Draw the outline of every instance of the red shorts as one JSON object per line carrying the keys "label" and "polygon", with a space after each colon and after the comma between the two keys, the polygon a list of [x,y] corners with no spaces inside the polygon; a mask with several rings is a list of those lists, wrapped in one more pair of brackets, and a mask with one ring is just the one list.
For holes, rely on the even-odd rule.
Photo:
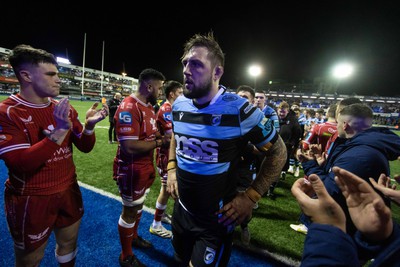
{"label": "red shorts", "polygon": [[[153,162],[143,163],[145,162],[126,164],[123,162],[118,162],[114,161],[114,172],[113,176],[117,183],[121,197],[125,205],[132,206],[143,203],[146,189],[150,188],[154,181],[155,177],[155,170]],[[138,200],[142,203],[128,204]],[[139,200],[142,199],[143,201]]]}
{"label": "red shorts", "polygon": [[62,192],[50,195],[38,196],[25,196],[13,195],[8,188],[5,189],[5,209],[9,230],[14,241],[15,246],[21,249],[29,251],[37,249],[47,241],[52,232],[53,228],[63,228],[71,225],[81,219],[84,213],[82,195],[78,183],[74,183],[66,190]]}

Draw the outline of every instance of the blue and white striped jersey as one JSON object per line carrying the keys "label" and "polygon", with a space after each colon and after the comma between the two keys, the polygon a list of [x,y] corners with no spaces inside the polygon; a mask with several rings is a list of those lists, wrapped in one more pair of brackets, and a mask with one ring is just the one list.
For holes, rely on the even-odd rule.
{"label": "blue and white striped jersey", "polygon": [[277,139],[278,135],[271,120],[265,117],[262,111],[250,104],[247,100],[236,95],[226,92],[225,88],[221,86],[219,91],[207,107],[199,109],[193,104],[193,100],[182,96],[175,100],[173,107],[173,129],[176,142],[176,153],[178,164],[177,175],[180,198],[180,202],[186,210],[198,217],[209,218],[217,218],[214,213],[224,204],[231,200],[235,195],[237,182],[234,173],[237,163],[244,148],[249,141],[255,145],[261,150],[268,150]]}

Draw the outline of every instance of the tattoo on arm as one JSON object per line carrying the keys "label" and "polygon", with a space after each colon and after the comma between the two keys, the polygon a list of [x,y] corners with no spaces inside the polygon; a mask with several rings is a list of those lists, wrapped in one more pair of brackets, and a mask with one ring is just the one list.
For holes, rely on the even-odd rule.
{"label": "tattoo on arm", "polygon": [[265,152],[265,157],[261,165],[260,170],[258,170],[257,176],[255,180],[253,181],[252,186],[261,196],[268,190],[270,185],[277,180],[281,173],[282,169],[286,161],[287,155],[286,146],[280,136],[275,143],[269,150]]}

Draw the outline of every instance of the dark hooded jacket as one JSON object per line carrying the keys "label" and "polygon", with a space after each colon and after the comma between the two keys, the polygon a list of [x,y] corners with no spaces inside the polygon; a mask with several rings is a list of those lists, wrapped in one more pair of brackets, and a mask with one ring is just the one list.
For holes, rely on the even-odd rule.
{"label": "dark hooded jacket", "polygon": [[[347,224],[347,233],[354,234],[356,229],[349,215],[346,202],[339,188],[334,181],[334,174],[331,167],[337,166],[353,173],[370,183],[369,176],[377,181],[382,173],[390,176],[390,169],[389,162],[397,159],[400,154],[400,137],[396,134],[387,128],[373,127],[357,134],[353,137],[348,139],[338,137],[334,143],[327,161],[323,166],[319,166],[316,161],[310,161],[302,163],[305,175],[317,174],[324,183],[328,192],[341,206],[346,214]],[[386,205],[390,204],[388,199],[386,199]],[[383,194],[378,192],[381,196]]]}
{"label": "dark hooded jacket", "polygon": [[360,258],[357,251],[365,251],[368,255],[367,259],[375,259],[368,267],[392,267],[399,266],[400,260],[400,226],[396,223],[394,223],[393,233],[388,239],[381,243],[373,244],[366,242],[360,232],[357,232],[354,239],[338,228],[331,225],[314,223],[310,226],[305,240],[303,256],[301,263],[301,267],[315,267],[324,266],[326,267],[357,266],[361,265],[357,258]]}

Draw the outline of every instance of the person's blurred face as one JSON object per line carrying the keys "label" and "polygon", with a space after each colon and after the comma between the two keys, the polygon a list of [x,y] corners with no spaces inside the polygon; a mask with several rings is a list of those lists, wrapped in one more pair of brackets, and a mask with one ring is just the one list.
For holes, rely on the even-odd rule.
{"label": "person's blurred face", "polygon": [[159,97],[162,91],[163,84],[164,82],[160,80],[151,80],[147,82],[146,83],[149,89],[150,93],[147,98],[147,101],[150,102],[151,105],[153,105],[157,104],[157,100]]}
{"label": "person's blurred face", "polygon": [[337,128],[338,136],[344,138],[346,137],[345,126],[345,125],[350,118],[348,117],[350,116],[342,116],[339,114],[337,114]]}
{"label": "person's blurred face", "polygon": [[242,97],[247,99],[249,103],[253,104],[254,103],[254,99],[251,93],[247,91],[240,91],[236,94]]}
{"label": "person's blurred face", "polygon": [[174,100],[179,97],[179,96],[183,94],[183,88],[181,87],[179,88],[177,88],[173,94],[173,100]]}
{"label": "person's blurred face", "polygon": [[286,118],[287,114],[288,116],[289,110],[288,108],[278,108],[278,114],[279,118],[282,118],[280,119]]}
{"label": "person's blurred face", "polygon": [[257,93],[256,91],[255,96],[255,106],[260,107],[258,108],[263,109],[265,106],[265,94],[263,93]]}

